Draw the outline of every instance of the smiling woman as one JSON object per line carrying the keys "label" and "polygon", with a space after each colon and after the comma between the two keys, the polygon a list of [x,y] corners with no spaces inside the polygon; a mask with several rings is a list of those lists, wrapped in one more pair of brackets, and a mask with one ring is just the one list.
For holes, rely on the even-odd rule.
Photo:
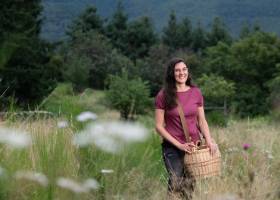
{"label": "smiling woman", "polygon": [[[195,180],[189,171],[184,168],[184,157],[185,153],[191,153],[196,144],[200,139],[200,130],[202,131],[207,145],[213,154],[216,150],[216,146],[212,141],[207,122],[205,118],[203,104],[203,97],[199,88],[195,86],[191,83],[191,76],[188,70],[188,67],[184,60],[179,58],[172,58],[168,64],[165,79],[165,85],[163,89],[159,91],[155,99],[155,117],[156,129],[163,139],[162,146],[162,153],[164,162],[169,175],[168,189],[171,199],[174,195],[187,199],[192,199],[192,195],[194,188]],[[186,120],[186,125],[190,138],[186,138],[184,132],[182,123],[180,118],[178,106],[181,105],[183,114]]]}

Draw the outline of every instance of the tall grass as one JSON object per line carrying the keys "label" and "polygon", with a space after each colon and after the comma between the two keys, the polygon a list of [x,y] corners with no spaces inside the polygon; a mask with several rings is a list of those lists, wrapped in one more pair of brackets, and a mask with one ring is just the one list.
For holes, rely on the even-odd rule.
{"label": "tall grass", "polygon": [[[77,122],[74,114],[70,117],[65,114],[49,119],[34,118],[27,120],[17,120],[2,122],[0,129],[4,127],[13,127],[30,134],[33,142],[31,146],[21,149],[15,149],[5,144],[0,143],[0,199],[15,200],[20,199],[36,200],[53,199],[70,200],[79,199],[83,200],[94,199],[98,200],[107,199],[127,199],[138,200],[143,199],[160,200],[165,199],[166,194],[167,176],[161,156],[160,139],[154,130],[154,122],[152,114],[137,118],[149,131],[149,137],[145,142],[128,144],[119,154],[112,154],[104,152],[93,145],[84,147],[79,147],[72,142],[73,136],[85,128],[85,123]],[[222,154],[223,164],[222,176],[205,180],[197,181],[193,200],[244,199],[264,200],[262,199],[275,200],[280,199],[280,149],[280,125],[271,123],[265,118],[241,120],[230,120],[227,127],[210,127],[211,133],[219,145]],[[99,116],[98,120],[116,120],[119,116],[116,111],[109,110],[101,102],[104,94],[89,90],[78,97],[70,93],[67,98],[71,99],[66,104],[72,102],[70,107],[65,105],[62,97],[57,93],[58,97],[48,101],[44,104],[48,110],[65,109],[66,113],[78,113],[85,110],[94,111]],[[69,178],[81,184],[88,178],[95,178],[101,186],[97,189],[79,193],[61,187],[56,183],[60,177]],[[24,178],[19,178],[15,175],[19,172],[29,171],[43,173],[48,179],[48,185],[44,186],[35,181]],[[64,128],[58,128],[58,121],[68,119],[68,126]],[[105,169],[112,170],[112,173],[101,173]],[[243,149],[245,143],[249,148]],[[75,112],[70,111],[72,106]],[[76,104],[80,105],[77,110]]]}
{"label": "tall grass", "polygon": [[[57,127],[57,121],[53,119],[23,123],[13,123],[12,126],[30,133],[34,142],[31,146],[25,149],[13,149],[1,144],[1,167],[5,169],[5,173],[1,177],[1,188],[0,195],[1,199],[164,199],[166,192],[166,173],[161,159],[160,140],[153,130],[151,117],[139,119],[150,129],[150,137],[146,142],[128,145],[120,154],[108,154],[92,146],[80,148],[72,144],[72,137],[76,130],[71,125],[67,128],[62,129]],[[231,196],[235,199],[279,199],[280,174],[279,169],[280,164],[279,139],[279,126],[275,124],[270,124],[264,119],[237,122],[232,120],[227,128],[211,128],[213,134],[219,144],[223,158],[223,171],[221,176],[197,182],[194,199],[222,199]],[[95,178],[101,185],[99,189],[88,193],[77,194],[59,187],[56,182],[59,177],[65,177],[81,182],[88,178]],[[16,179],[14,175],[18,170],[34,171],[44,173],[49,180],[48,186],[44,187],[33,181],[22,179]],[[101,169],[111,169],[114,173],[102,174]],[[242,148],[245,143],[251,146],[246,150]]]}

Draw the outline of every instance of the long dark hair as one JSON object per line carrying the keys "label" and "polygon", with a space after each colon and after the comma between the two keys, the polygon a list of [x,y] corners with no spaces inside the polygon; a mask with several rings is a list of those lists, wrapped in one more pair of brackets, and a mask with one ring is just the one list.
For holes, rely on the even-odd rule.
{"label": "long dark hair", "polygon": [[[179,58],[172,58],[168,63],[167,65],[165,77],[164,89],[165,103],[166,108],[169,109],[174,108],[176,105],[177,107],[176,98],[176,82],[174,74],[175,65],[182,62],[187,65],[185,61],[183,59]],[[187,86],[193,87],[192,83],[191,82],[191,77],[190,73],[188,73],[188,77],[186,83]]]}

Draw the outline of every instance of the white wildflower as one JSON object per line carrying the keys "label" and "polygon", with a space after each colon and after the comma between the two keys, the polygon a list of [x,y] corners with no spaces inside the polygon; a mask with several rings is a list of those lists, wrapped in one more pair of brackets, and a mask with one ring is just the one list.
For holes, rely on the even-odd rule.
{"label": "white wildflower", "polygon": [[62,178],[58,178],[57,183],[58,186],[62,188],[67,189],[75,193],[86,193],[90,191],[92,189],[97,189],[99,188],[99,184],[96,180],[92,178],[85,180],[82,184],[71,179],[67,178],[66,178],[60,177]]}
{"label": "white wildflower", "polygon": [[143,141],[147,138],[148,134],[147,130],[142,126],[138,124],[134,123],[124,122],[98,122],[100,123],[92,124],[88,125],[86,129],[79,134],[75,134],[73,141],[76,145],[81,146],[85,146],[90,144],[94,144],[101,149],[107,152],[114,153],[118,152],[122,148],[125,143]]}
{"label": "white wildflower", "polygon": [[98,137],[94,139],[94,144],[99,148],[107,152],[112,153],[119,152],[123,146],[124,145],[120,145],[120,143],[112,138],[110,138],[106,136],[101,136],[103,137]]}
{"label": "white wildflower", "polygon": [[68,178],[58,178],[57,183],[58,186],[62,188],[67,189],[76,193],[84,193],[89,191],[85,188],[79,183]]}
{"label": "white wildflower", "polygon": [[106,174],[112,173],[115,172],[111,169],[103,169],[102,168],[101,173]]}
{"label": "white wildflower", "polygon": [[274,157],[271,152],[272,151],[266,150],[264,151],[268,159],[270,159],[270,160],[274,158]]}
{"label": "white wildflower", "polygon": [[268,159],[272,160],[274,157],[272,154],[269,154],[267,155]]}
{"label": "white wildflower", "polygon": [[58,128],[64,128],[68,127],[68,122],[66,121],[59,121],[57,124]]}
{"label": "white wildflower", "polygon": [[95,190],[99,188],[101,186],[99,184],[95,179],[91,178],[86,180],[85,180],[83,184],[83,187],[89,190],[91,189],[95,189]]}
{"label": "white wildflower", "polygon": [[13,147],[18,148],[23,148],[29,146],[31,143],[31,137],[28,133],[24,132],[19,132],[19,131],[14,129],[0,128],[0,143],[4,143]]}
{"label": "white wildflower", "polygon": [[90,120],[95,120],[97,119],[97,115],[94,113],[87,111],[85,112],[80,113],[77,117],[76,116],[77,121],[84,122]]}
{"label": "white wildflower", "polygon": [[46,176],[44,174],[36,172],[30,171],[19,171],[15,173],[15,178],[18,179],[24,179],[33,181],[38,183],[43,186],[47,186],[48,184],[48,180]]}

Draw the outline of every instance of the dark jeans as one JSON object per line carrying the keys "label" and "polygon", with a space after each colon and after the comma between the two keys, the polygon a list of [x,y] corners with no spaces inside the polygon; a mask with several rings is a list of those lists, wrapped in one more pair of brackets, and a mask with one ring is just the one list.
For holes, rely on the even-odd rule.
{"label": "dark jeans", "polygon": [[195,180],[191,175],[191,174],[186,171],[184,167],[184,158],[185,152],[184,152],[180,150],[170,143],[168,141],[164,140],[162,144],[162,152],[163,160],[165,164],[167,171],[169,175],[168,186],[168,192],[170,193],[174,193],[180,196],[181,199],[188,200],[192,199],[192,194],[194,190]]}

